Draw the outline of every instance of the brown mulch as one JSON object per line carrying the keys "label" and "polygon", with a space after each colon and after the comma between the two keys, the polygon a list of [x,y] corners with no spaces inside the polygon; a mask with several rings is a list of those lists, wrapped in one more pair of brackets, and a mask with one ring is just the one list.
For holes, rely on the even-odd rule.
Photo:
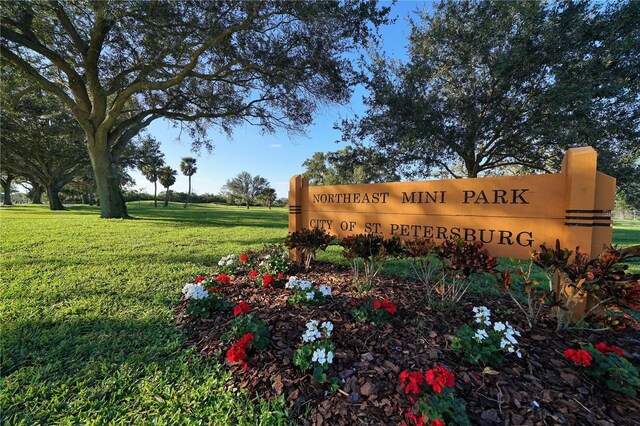
{"label": "brown mulch", "polygon": [[[491,297],[467,293],[457,310],[434,310],[426,306],[417,283],[397,278],[385,278],[371,295],[392,300],[399,308],[391,322],[380,327],[355,322],[349,313],[352,299],[356,296],[348,269],[334,264],[317,263],[309,273],[301,272],[294,275],[314,281],[314,285],[329,284],[334,292],[328,303],[317,307],[291,306],[286,302],[290,292],[281,283],[269,292],[240,276],[225,292],[225,298],[233,303],[244,300],[251,305],[251,312],[266,322],[271,330],[271,343],[263,352],[250,354],[248,371],[231,365],[233,387],[244,388],[266,400],[283,394],[293,414],[304,424],[323,425],[399,425],[404,421],[402,413],[409,405],[399,386],[398,373],[403,370],[426,370],[442,364],[456,374],[456,396],[464,401],[472,423],[483,425],[640,425],[640,399],[613,392],[564,359],[564,350],[582,343],[602,341],[625,348],[633,365],[640,365],[640,333],[621,333],[582,331],[556,332],[553,320],[547,315],[532,331],[526,330],[526,320],[508,297]],[[466,365],[448,346],[461,325],[472,323],[472,307],[481,305],[491,308],[493,320],[507,320],[521,331],[520,346],[524,354],[522,359],[509,354],[500,368],[483,374],[482,367]],[[312,319],[334,322],[332,340],[336,347],[336,356],[328,374],[339,378],[341,386],[337,392],[329,392],[328,385],[314,383],[310,374],[301,371],[293,365],[293,353],[300,343],[305,324]],[[228,347],[218,339],[229,328],[234,316],[230,310],[216,312],[210,319],[192,319],[184,314],[184,306],[180,304],[176,321],[187,330],[190,343],[204,356],[212,356],[223,361]]]}

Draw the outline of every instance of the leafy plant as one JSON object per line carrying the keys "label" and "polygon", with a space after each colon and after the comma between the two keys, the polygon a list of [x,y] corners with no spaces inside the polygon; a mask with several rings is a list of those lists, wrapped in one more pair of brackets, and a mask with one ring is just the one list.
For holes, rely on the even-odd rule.
{"label": "leafy plant", "polygon": [[289,270],[289,255],[287,249],[281,244],[266,244],[257,254],[257,267],[262,274],[267,274],[275,276],[279,274],[286,274]]}
{"label": "leafy plant", "polygon": [[223,257],[218,261],[218,269],[219,273],[229,274],[233,274],[237,272],[239,265],[239,261],[238,257],[234,254],[230,254]]}
{"label": "leafy plant", "polygon": [[431,425],[443,426],[447,424],[452,424],[464,426],[470,425],[465,406],[463,402],[455,397],[453,390],[455,385],[455,375],[440,365],[435,368],[426,371],[423,375],[422,371],[401,371],[400,376],[401,387],[413,405],[413,409],[407,409],[403,416],[408,420],[412,420],[415,425],[424,425],[426,421]]}
{"label": "leafy plant", "polygon": [[539,251],[532,254],[533,262],[545,270],[551,284],[552,307],[557,319],[557,329],[565,329],[571,327],[578,319],[577,312],[587,298],[589,305],[584,317],[595,312],[602,318],[608,310],[619,310],[623,308],[640,309],[640,274],[626,274],[628,265],[623,263],[640,257],[640,245],[619,250],[613,247],[606,248],[597,258],[589,260],[588,256],[577,248],[572,259],[572,251],[561,248],[558,239],[554,248],[549,248],[542,244]]}
{"label": "leafy plant", "polygon": [[220,293],[209,293],[207,297],[199,299],[194,299],[196,298],[189,299],[186,309],[187,314],[203,318],[207,318],[211,315],[211,311],[227,309],[230,304],[223,299]]}
{"label": "leafy plant", "polygon": [[533,262],[530,262],[528,269],[525,273],[520,267],[516,268],[513,272],[516,276],[522,279],[521,283],[526,299],[525,303],[520,301],[513,287],[515,279],[510,270],[506,270],[499,274],[495,275],[501,291],[508,294],[525,316],[528,324],[528,328],[532,329],[537,322],[538,317],[542,309],[546,302],[546,298],[552,289],[540,291],[536,288],[540,286],[540,282],[531,279],[531,275]]}
{"label": "leafy plant", "polygon": [[444,269],[448,271],[450,275],[458,275],[467,278],[472,274],[489,273],[493,274],[498,261],[497,257],[491,255],[487,250],[483,248],[483,243],[479,241],[468,242],[460,238],[446,240],[439,246],[439,256],[443,264]]}
{"label": "leafy plant", "polygon": [[334,344],[329,340],[333,328],[333,324],[327,321],[320,324],[315,319],[306,324],[306,329],[302,337],[304,344],[295,351],[294,356],[293,363],[302,370],[306,370],[313,369],[313,377],[316,382],[323,383],[329,380],[326,373],[333,361],[335,353]]}
{"label": "leafy plant", "polygon": [[[372,289],[375,285],[378,275],[381,270],[381,262],[383,259],[402,254],[403,250],[402,246],[398,237],[387,239],[381,236],[374,234],[356,234],[342,239],[339,244],[344,248],[342,255],[350,262],[355,283],[357,288],[360,293],[365,293]],[[360,275],[360,262],[363,262],[362,277]]]}
{"label": "leafy plant", "polygon": [[244,314],[236,316],[231,325],[231,329],[221,336],[221,340],[226,343],[238,340],[248,333],[252,333],[253,335],[252,347],[259,351],[264,349],[269,344],[270,338],[270,334],[268,326],[260,319],[252,314]]}
{"label": "leafy plant", "polygon": [[287,302],[294,305],[305,305],[309,306],[322,304],[326,302],[326,298],[332,294],[332,288],[326,285],[319,286],[319,289],[313,288],[313,285],[311,281],[298,279],[297,277],[291,277],[285,285],[285,288],[292,290],[293,294],[287,299]]}
{"label": "leafy plant", "polygon": [[185,310],[187,314],[204,318],[208,318],[213,310],[225,309],[229,306],[227,302],[223,300],[220,293],[209,291],[214,281],[209,277],[199,275],[192,283],[188,283],[182,288],[182,292],[187,303]]}
{"label": "leafy plant", "polygon": [[586,373],[604,383],[610,389],[614,391],[623,393],[632,397],[636,397],[640,388],[640,374],[637,368],[624,357],[622,349],[614,346],[610,346],[603,342],[596,345],[589,344],[578,350],[568,349],[565,353],[565,357],[583,366]]}
{"label": "leafy plant", "polygon": [[309,269],[311,263],[315,258],[318,251],[326,249],[332,240],[334,238],[328,232],[319,228],[315,227],[310,229],[304,228],[299,231],[292,232],[284,239],[284,245],[290,249],[298,251],[300,253],[302,262],[307,270]]}
{"label": "leafy plant", "polygon": [[498,322],[492,323],[490,317],[490,310],[482,305],[481,307],[474,307],[475,316],[475,320],[478,325],[476,330],[466,324],[461,327],[458,333],[452,342],[452,349],[461,353],[463,357],[468,363],[476,365],[487,365],[496,367],[503,363],[505,353],[516,353],[520,358],[521,354],[520,351],[515,349],[517,342],[516,336],[520,336],[520,333],[516,330],[507,322],[506,323]]}
{"label": "leafy plant", "polygon": [[350,310],[352,315],[356,321],[362,321],[368,323],[372,322],[378,326],[380,326],[384,323],[389,321],[391,316],[395,314],[397,309],[394,303],[386,299],[378,300],[370,298],[365,298],[360,300],[353,299],[351,304],[355,307]]}
{"label": "leafy plant", "polygon": [[404,255],[411,259],[411,265],[415,278],[422,282],[426,288],[427,298],[430,298],[434,291],[433,279],[439,272],[441,268],[438,259],[438,255],[439,251],[438,246],[433,240],[426,238],[418,238],[404,241]]}

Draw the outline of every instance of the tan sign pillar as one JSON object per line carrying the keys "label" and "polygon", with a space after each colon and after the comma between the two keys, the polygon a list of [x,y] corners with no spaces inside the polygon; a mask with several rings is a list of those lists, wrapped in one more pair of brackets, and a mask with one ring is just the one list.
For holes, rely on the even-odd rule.
{"label": "tan sign pillar", "polygon": [[561,173],[531,175],[372,184],[325,186],[310,186],[302,175],[291,177],[289,196],[289,231],[315,227],[322,228],[339,237],[360,233],[372,233],[388,237],[397,236],[403,239],[428,238],[441,242],[450,238],[460,238],[470,241],[482,241],[487,249],[497,256],[527,259],[540,244],[553,245],[558,238],[562,246],[574,250],[577,246],[592,257],[601,252],[604,245],[611,244],[611,219],[615,190],[615,179],[596,171],[597,154],[591,147],[570,149],[566,154]]}

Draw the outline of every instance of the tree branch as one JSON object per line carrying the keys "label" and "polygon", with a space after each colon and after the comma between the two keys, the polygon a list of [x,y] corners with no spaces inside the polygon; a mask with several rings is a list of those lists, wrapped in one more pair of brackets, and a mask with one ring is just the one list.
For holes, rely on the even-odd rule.
{"label": "tree branch", "polygon": [[0,48],[1,56],[5,57],[10,62],[24,73],[33,81],[39,84],[43,89],[48,91],[60,99],[62,103],[70,109],[83,128],[90,128],[90,125],[87,114],[81,110],[71,97],[61,88],[54,83],[44,77],[28,63],[14,53],[3,44]]}
{"label": "tree branch", "polygon": [[40,43],[32,32],[30,28],[20,27],[27,33],[21,34],[2,24],[2,37],[14,42],[31,50],[45,57],[62,70],[66,74],[69,81],[69,87],[73,93],[78,103],[78,106],[88,113],[91,111],[91,103],[89,98],[82,78],[72,66],[64,60],[64,58]]}

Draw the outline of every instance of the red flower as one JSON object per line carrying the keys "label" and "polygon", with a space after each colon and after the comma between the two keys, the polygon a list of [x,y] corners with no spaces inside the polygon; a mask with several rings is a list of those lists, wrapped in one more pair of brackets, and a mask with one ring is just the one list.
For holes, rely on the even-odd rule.
{"label": "red flower", "polygon": [[437,393],[441,393],[444,388],[452,387],[455,385],[455,381],[454,374],[449,371],[445,368],[441,366],[438,366],[434,369],[428,370],[425,374],[425,378],[427,383],[431,385],[433,390]]}
{"label": "red flower", "polygon": [[268,274],[264,276],[262,281],[263,285],[264,288],[266,289],[271,287],[271,285],[275,284],[275,280],[273,276],[270,274]]}
{"label": "red flower", "polygon": [[419,417],[411,412],[409,408],[407,408],[404,413],[404,417],[411,420],[415,423],[415,426],[424,426],[425,417],[421,416]]}
{"label": "red flower", "polygon": [[605,342],[601,342],[597,344],[596,343],[595,347],[598,351],[605,355],[610,352],[616,353],[618,355],[622,357],[624,357],[623,350],[622,348],[614,346],[608,346]]}
{"label": "red flower", "polygon": [[242,253],[239,258],[240,263],[245,263],[247,262],[249,258],[247,254],[246,253]]}
{"label": "red flower", "polygon": [[351,306],[355,306],[359,303],[357,299],[352,299],[351,302]]}
{"label": "red flower", "polygon": [[277,272],[277,277],[278,279],[282,279],[284,278],[284,274],[279,272],[278,274]]}
{"label": "red flower", "polygon": [[592,357],[586,350],[580,349],[576,350],[572,349],[567,349],[564,353],[564,357],[584,366],[587,367],[591,365]]}
{"label": "red flower", "polygon": [[376,300],[373,301],[373,307],[374,305],[375,309],[380,309],[382,307],[382,303],[380,301]]}
{"label": "red flower", "polygon": [[241,340],[232,344],[231,348],[227,351],[226,358],[229,362],[236,363],[241,363],[243,369],[247,370],[248,366],[245,360],[247,356],[246,352],[252,342],[254,337],[252,333],[246,333],[241,339]]}
{"label": "red flower", "polygon": [[395,304],[390,301],[385,299],[385,300],[382,301],[382,307],[386,309],[390,315],[394,315],[395,314],[397,310]]}
{"label": "red flower", "polygon": [[256,271],[252,271],[248,274],[248,278],[250,279],[254,279],[257,278],[258,274],[258,272]]}
{"label": "red flower", "polygon": [[250,305],[244,301],[240,301],[233,311],[235,317],[236,316],[243,314],[247,314],[250,310]]}
{"label": "red flower", "polygon": [[231,282],[231,278],[228,275],[223,273],[223,274],[218,275],[216,279],[219,283],[224,284],[228,284]]}
{"label": "red flower", "polygon": [[437,419],[435,420],[428,425],[430,426],[445,426],[445,424],[441,419]]}
{"label": "red flower", "polygon": [[423,382],[423,376],[420,371],[410,372],[406,370],[400,373],[401,386],[404,388],[405,394],[419,394],[420,386]]}
{"label": "red flower", "polygon": [[199,276],[195,278],[194,283],[197,284],[201,282],[206,280],[207,278],[206,276],[200,275]]}

